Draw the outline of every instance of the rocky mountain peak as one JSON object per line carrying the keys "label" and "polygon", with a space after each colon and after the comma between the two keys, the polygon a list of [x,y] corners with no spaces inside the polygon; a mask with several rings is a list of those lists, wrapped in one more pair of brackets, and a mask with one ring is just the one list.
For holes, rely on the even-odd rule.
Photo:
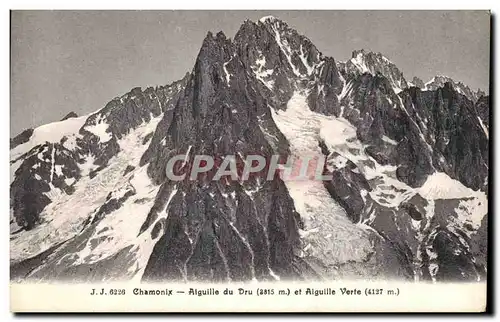
{"label": "rocky mountain peak", "polygon": [[275,28],[279,30],[284,30],[291,29],[287,23],[277,17],[273,16],[267,16],[260,18],[256,23],[259,25],[264,25],[266,26]]}
{"label": "rocky mountain peak", "polygon": [[402,72],[398,68],[397,66],[386,57],[379,52],[373,52],[363,49],[353,51],[352,58],[343,64],[344,68],[347,73],[361,74],[368,73],[375,76],[377,73],[381,74],[389,80],[393,89],[397,93],[408,87],[407,81],[405,79]]}
{"label": "rocky mountain peak", "polygon": [[277,21],[281,21],[279,19],[274,16],[270,15],[269,16],[265,16],[259,19],[260,22],[265,23],[272,23]]}
{"label": "rocky mountain peak", "polygon": [[460,81],[456,81],[448,76],[441,75],[437,75],[425,84],[423,88],[425,90],[436,90],[445,86],[446,83],[450,83],[454,90],[461,94],[465,96],[474,103],[476,103],[480,97],[485,94],[479,88],[478,91],[473,91],[471,88]]}
{"label": "rocky mountain peak", "polygon": [[417,87],[418,88],[423,89],[425,86],[424,82],[419,78],[415,76],[414,76],[412,80],[409,82],[408,83],[409,86]]}
{"label": "rocky mountain peak", "polygon": [[202,43],[202,45],[200,49],[200,53],[204,52],[204,49],[209,48],[220,46],[225,46],[231,44],[231,39],[227,38],[225,34],[221,31],[217,32],[215,35],[210,30],[205,37]]}
{"label": "rocky mountain peak", "polygon": [[71,111],[71,112],[66,115],[66,116],[61,119],[61,121],[68,120],[66,119],[75,118],[79,116],[75,113],[76,112]]}
{"label": "rocky mountain peak", "polygon": [[478,101],[481,97],[486,96],[486,93],[480,89],[478,87],[477,92],[476,90]]}

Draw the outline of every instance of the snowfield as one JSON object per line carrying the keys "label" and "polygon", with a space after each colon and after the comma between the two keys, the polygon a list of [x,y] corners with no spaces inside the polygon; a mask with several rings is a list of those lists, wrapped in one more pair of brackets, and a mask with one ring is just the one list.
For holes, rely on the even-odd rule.
{"label": "snowfield", "polygon": [[[280,130],[285,136],[291,145],[292,161],[308,156],[321,155],[319,142],[323,141],[331,152],[337,152],[340,156],[333,160],[334,167],[339,169],[345,166],[348,160],[353,162],[367,180],[376,179],[379,183],[369,193],[372,199],[384,206],[397,210],[401,204],[418,193],[429,201],[425,216],[434,216],[434,199],[456,199],[467,198],[455,210],[459,216],[456,223],[460,227],[469,222],[475,229],[479,228],[482,219],[487,212],[487,197],[483,192],[470,189],[443,173],[431,174],[421,188],[413,188],[398,180],[395,175],[396,167],[391,165],[382,165],[364,152],[365,146],[356,138],[356,128],[342,117],[327,116],[313,112],[308,107],[306,102],[307,92],[297,90],[290,100],[285,111],[272,111],[273,119]],[[369,226],[373,221],[372,216],[362,223],[354,224],[348,219],[344,210],[332,198],[321,181],[285,180],[286,185],[298,211],[305,223],[305,229],[301,234],[304,244],[303,254],[317,257],[325,263],[334,265],[351,261],[363,261],[372,250],[368,235],[374,230]],[[416,221],[413,225],[414,232],[418,235],[421,227]],[[391,144],[396,144],[392,139],[385,138]]]}
{"label": "snowfield", "polygon": [[[285,183],[294,202],[296,209],[304,220],[305,228],[301,233],[304,243],[304,254],[320,258],[326,264],[335,265],[352,261],[363,261],[371,251],[371,246],[368,233],[362,227],[351,222],[348,218],[343,208],[338,205],[325,188],[322,181],[312,180],[284,180]],[[285,111],[273,111],[273,118],[280,131],[284,134],[291,146],[291,159],[299,159],[307,156],[322,155],[319,145],[320,139],[331,139],[328,143],[333,146],[344,143],[352,133],[345,125],[345,121],[313,112],[309,108],[306,101],[307,96],[305,92],[296,91],[290,100]],[[340,134],[322,138],[322,130],[327,128]]]}
{"label": "snowfield", "polygon": [[[154,129],[162,117],[161,115],[133,131],[118,143],[122,150],[109,161],[109,166],[98,172],[92,180],[88,175],[82,177],[75,185],[75,193],[68,195],[53,186],[48,196],[52,201],[41,214],[43,223],[31,230],[18,233],[11,241],[10,251],[12,263],[31,257],[75,236],[80,233],[86,219],[93,215],[106,200],[107,194],[126,185],[129,176],[123,178],[123,173],[128,165],[138,165],[139,161],[147,146],[142,144],[142,139]],[[109,219],[115,223],[108,223],[110,230],[105,235],[116,234],[112,238],[115,247],[125,240],[122,244],[127,244],[127,239],[137,235],[139,228],[149,211],[147,202],[143,204],[127,204],[119,211],[118,215],[109,214]],[[149,187],[149,179],[141,168],[132,184],[138,193],[134,197],[129,199],[130,203],[137,198],[151,198],[149,208],[151,207],[158,188]],[[106,247],[106,241],[100,248],[93,251],[91,258],[98,258],[108,256],[111,246]],[[93,156],[88,156],[87,161],[81,168],[86,175],[94,168],[93,161]],[[127,209],[142,217],[131,220]],[[79,256],[82,260],[91,254],[84,250]],[[106,225],[106,219],[102,224]]]}
{"label": "snowfield", "polygon": [[70,137],[78,135],[79,130],[84,124],[88,116],[88,115],[80,117],[67,119],[63,121],[55,122],[40,126],[34,129],[33,133],[29,141],[19,145],[10,151],[10,158],[13,160],[24,154],[36,146],[46,142],[53,143],[58,143],[64,135]]}

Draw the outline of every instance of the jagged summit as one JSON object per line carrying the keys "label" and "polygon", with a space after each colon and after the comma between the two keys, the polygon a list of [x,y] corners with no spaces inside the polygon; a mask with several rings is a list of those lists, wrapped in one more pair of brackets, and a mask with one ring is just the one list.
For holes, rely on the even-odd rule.
{"label": "jagged summit", "polygon": [[423,90],[435,90],[439,88],[444,87],[446,83],[450,83],[453,88],[459,93],[465,96],[474,103],[478,101],[480,97],[485,94],[479,88],[477,91],[473,91],[471,88],[460,81],[456,81],[450,77],[442,75],[437,75],[430,80],[424,84]]}
{"label": "jagged summit", "polygon": [[388,58],[383,54],[380,52],[376,52],[364,49],[363,47],[362,49],[354,50],[353,51],[351,55],[351,58],[357,58],[359,55],[363,55],[371,57],[375,57],[384,61],[387,63],[392,63],[389,58]]}
{"label": "jagged summit", "polygon": [[376,52],[368,51],[363,49],[352,51],[352,58],[343,64],[344,67],[347,73],[363,74],[368,73],[374,75],[378,73],[386,77],[389,81],[394,91],[398,93],[409,86],[408,85],[402,73],[397,66],[380,52]]}
{"label": "jagged summit", "polygon": [[425,86],[424,82],[419,78],[416,76],[414,76],[412,80],[409,82],[408,83],[409,86],[417,87],[418,88],[423,89]]}
{"label": "jagged summit", "polygon": [[70,118],[75,118],[79,116],[73,111],[72,111],[69,113],[60,120],[62,121],[66,120]]}
{"label": "jagged summit", "polygon": [[230,42],[230,38],[227,38],[224,32],[222,31],[218,31],[218,32],[214,34],[212,31],[208,31],[204,39],[201,47],[203,48],[204,44],[208,42],[219,41],[224,41],[229,40]]}
{"label": "jagged summit", "polygon": [[276,17],[272,15],[268,15],[270,16],[265,16],[259,19],[260,22],[264,23],[269,22],[273,22],[277,20],[281,20]]}

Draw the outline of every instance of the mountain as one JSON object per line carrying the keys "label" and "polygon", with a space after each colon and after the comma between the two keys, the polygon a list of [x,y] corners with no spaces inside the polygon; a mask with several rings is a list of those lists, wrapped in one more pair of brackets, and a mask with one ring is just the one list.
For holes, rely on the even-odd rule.
{"label": "mountain", "polygon": [[412,87],[417,87],[421,89],[425,89],[425,85],[423,81],[419,78],[415,76],[414,76],[412,80],[408,82],[408,85]]}
{"label": "mountain", "polygon": [[364,50],[357,50],[352,53],[352,58],[342,65],[346,72],[351,73],[360,74],[367,73],[373,76],[380,74],[384,76],[389,82],[394,92],[398,93],[409,86],[402,73],[396,65],[380,53],[367,52]]}
{"label": "mountain", "polygon": [[440,75],[434,77],[428,82],[424,84],[423,90],[435,90],[438,88],[443,87],[446,83],[450,83],[454,90],[459,93],[465,96],[473,102],[477,102],[482,96],[485,96],[485,93],[479,89],[475,92],[466,85],[461,82],[455,81],[449,77]]}
{"label": "mountain", "polygon": [[[345,63],[322,54],[310,40],[276,17],[265,17],[256,22],[245,20],[233,39],[209,32],[203,41],[193,69],[177,82],[156,88],[137,88],[110,101],[104,108],[85,116],[69,118],[26,131],[11,140],[11,280],[18,281],[217,281],[342,279],[348,278],[438,281],[483,281],[486,277],[489,150],[489,99],[486,95],[474,102],[450,82],[434,88],[419,88],[408,84],[400,70],[382,54],[358,51]],[[276,156],[287,166],[310,156],[327,160],[320,174],[332,176],[331,180],[288,180],[280,176],[213,180],[173,180],[167,176],[167,164],[174,156],[183,155],[181,170],[194,164],[197,156],[206,155],[220,160],[228,156],[244,157],[257,154],[268,160]]]}

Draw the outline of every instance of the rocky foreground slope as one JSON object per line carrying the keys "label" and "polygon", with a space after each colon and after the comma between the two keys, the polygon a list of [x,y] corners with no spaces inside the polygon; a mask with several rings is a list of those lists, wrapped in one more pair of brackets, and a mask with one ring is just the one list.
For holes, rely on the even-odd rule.
{"label": "rocky foreground slope", "polygon": [[[275,17],[266,17],[256,22],[246,20],[232,40],[221,33],[206,35],[192,71],[175,83],[157,88],[137,88],[109,102],[105,107],[87,116],[68,115],[61,121],[27,130],[11,140],[11,279],[38,281],[100,281],[123,280],[146,281],[218,281],[300,279],[395,279],[417,281],[478,281],[486,279],[489,147],[489,97],[439,77],[426,84],[417,80],[407,81],[398,67],[381,54],[356,50],[345,63],[323,55],[311,41]],[[192,162],[195,155],[246,155],[256,153],[267,158],[278,154],[286,160],[321,154],[328,160],[323,173],[333,175],[332,181],[287,181],[276,177],[272,180],[170,181],[165,174],[166,163],[173,155],[186,154],[186,162]]]}

